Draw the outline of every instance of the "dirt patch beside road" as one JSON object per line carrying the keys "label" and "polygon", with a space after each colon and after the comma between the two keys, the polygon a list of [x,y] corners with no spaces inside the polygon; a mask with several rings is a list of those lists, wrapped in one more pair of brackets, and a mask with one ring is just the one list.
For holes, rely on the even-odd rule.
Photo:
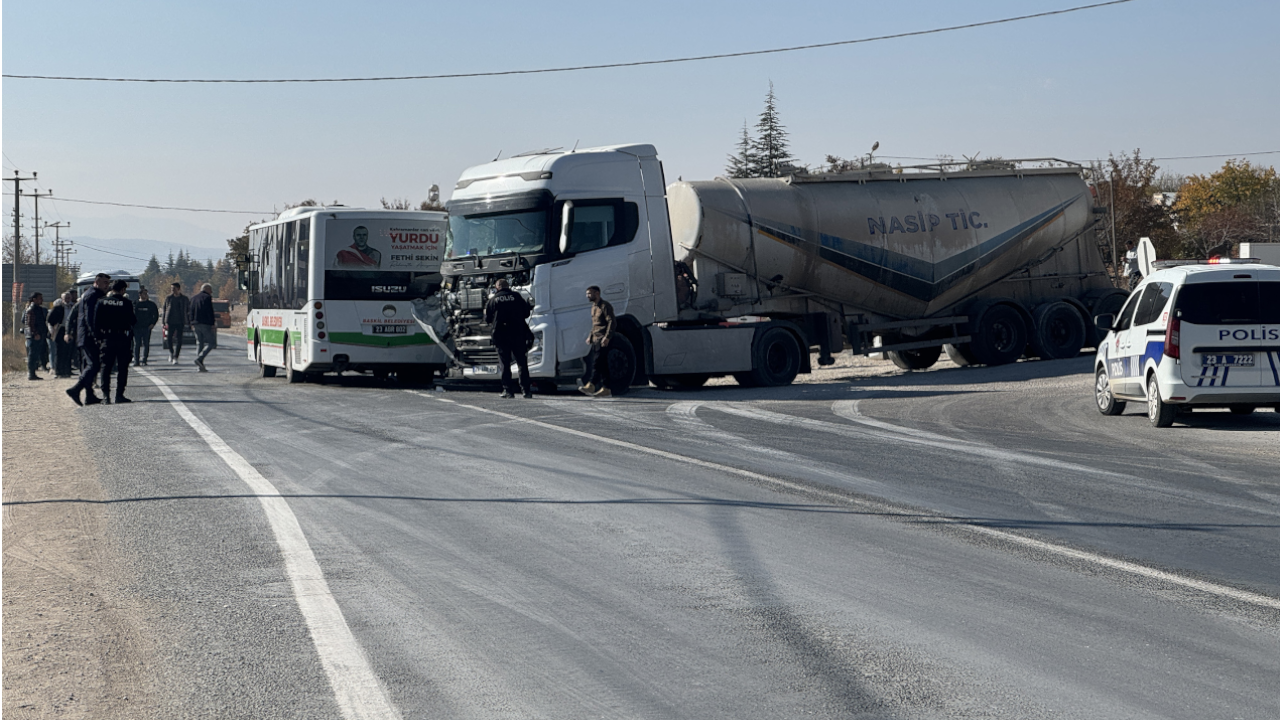
{"label": "dirt patch beside road", "polygon": [[4,373],[3,390],[3,714],[4,718],[139,718],[151,692],[146,679],[150,663],[144,611],[120,591],[129,570],[116,551],[107,522],[104,490],[78,424],[95,409],[74,408],[64,392],[70,380],[28,381],[17,373]]}

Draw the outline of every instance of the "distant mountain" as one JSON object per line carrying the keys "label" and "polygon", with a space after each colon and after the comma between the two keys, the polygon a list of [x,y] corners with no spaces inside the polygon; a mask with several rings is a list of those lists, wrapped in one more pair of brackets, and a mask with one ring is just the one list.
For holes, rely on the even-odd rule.
{"label": "distant mountain", "polygon": [[193,260],[217,260],[225,256],[228,249],[225,240],[211,244],[143,239],[97,238],[85,236],[72,236],[74,251],[70,262],[80,264],[82,272],[96,271],[100,269],[116,270],[121,269],[132,272],[142,272],[154,253],[163,266],[171,252],[175,255],[184,250]]}

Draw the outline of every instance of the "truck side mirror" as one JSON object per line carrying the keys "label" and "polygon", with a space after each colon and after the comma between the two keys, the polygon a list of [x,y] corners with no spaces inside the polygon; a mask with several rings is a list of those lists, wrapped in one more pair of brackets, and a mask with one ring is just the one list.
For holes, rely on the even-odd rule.
{"label": "truck side mirror", "polygon": [[559,242],[559,249],[562,254],[568,252],[572,225],[573,205],[573,201],[566,201],[563,206],[562,211],[562,227]]}
{"label": "truck side mirror", "polygon": [[248,290],[248,280],[247,273],[244,269],[237,272],[237,279],[238,285],[241,290]]}
{"label": "truck side mirror", "polygon": [[1107,313],[1099,315],[1094,318],[1095,324],[1099,329],[1106,331],[1113,331],[1115,318],[1114,314]]}

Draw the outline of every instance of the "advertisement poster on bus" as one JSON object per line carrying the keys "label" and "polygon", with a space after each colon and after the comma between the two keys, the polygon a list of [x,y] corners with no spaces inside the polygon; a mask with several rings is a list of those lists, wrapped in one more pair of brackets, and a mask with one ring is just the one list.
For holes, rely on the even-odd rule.
{"label": "advertisement poster on bus", "polygon": [[381,270],[419,272],[434,272],[439,269],[444,243],[444,225],[407,220],[340,219],[326,222],[326,268],[336,270],[374,271]]}

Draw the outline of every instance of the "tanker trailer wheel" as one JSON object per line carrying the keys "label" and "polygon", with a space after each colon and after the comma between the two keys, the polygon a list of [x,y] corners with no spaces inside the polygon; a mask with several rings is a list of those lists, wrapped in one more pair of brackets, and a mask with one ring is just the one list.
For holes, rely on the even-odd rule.
{"label": "tanker trailer wheel", "polygon": [[923,370],[933,366],[940,358],[942,351],[942,346],[935,346],[911,350],[886,352],[889,358],[897,367],[906,370]]}
{"label": "tanker trailer wheel", "polygon": [[1116,289],[1110,289],[1095,300],[1090,309],[1090,317],[1086,324],[1087,334],[1086,347],[1097,347],[1105,338],[1108,331],[1097,327],[1091,318],[1104,314],[1118,315],[1130,295],[1127,291]]}
{"label": "tanker trailer wheel", "polygon": [[944,345],[944,349],[949,359],[957,365],[962,367],[966,367],[974,365],[978,362],[973,355],[970,343],[963,343],[956,345],[948,344]]}
{"label": "tanker trailer wheel", "polygon": [[801,368],[801,349],[795,337],[783,328],[770,328],[763,333],[756,345],[753,355],[753,369],[750,373],[751,382],[757,386],[784,386],[790,384],[795,378]]}
{"label": "tanker trailer wheel", "polygon": [[1083,318],[1075,307],[1065,302],[1057,301],[1040,305],[1033,313],[1034,326],[1031,331],[1031,347],[1034,355],[1047,360],[1072,358],[1078,356],[1086,340],[1086,329]]}
{"label": "tanker trailer wheel", "polygon": [[1012,363],[1022,356],[1027,346],[1027,331],[1026,324],[1021,314],[1011,306],[1006,304],[996,304],[987,308],[979,318],[970,348],[975,360],[979,363],[991,366]]}
{"label": "tanker trailer wheel", "polygon": [[605,350],[608,370],[607,386],[613,395],[623,395],[628,391],[634,379],[637,365],[635,353],[631,343],[623,334],[615,333]]}

